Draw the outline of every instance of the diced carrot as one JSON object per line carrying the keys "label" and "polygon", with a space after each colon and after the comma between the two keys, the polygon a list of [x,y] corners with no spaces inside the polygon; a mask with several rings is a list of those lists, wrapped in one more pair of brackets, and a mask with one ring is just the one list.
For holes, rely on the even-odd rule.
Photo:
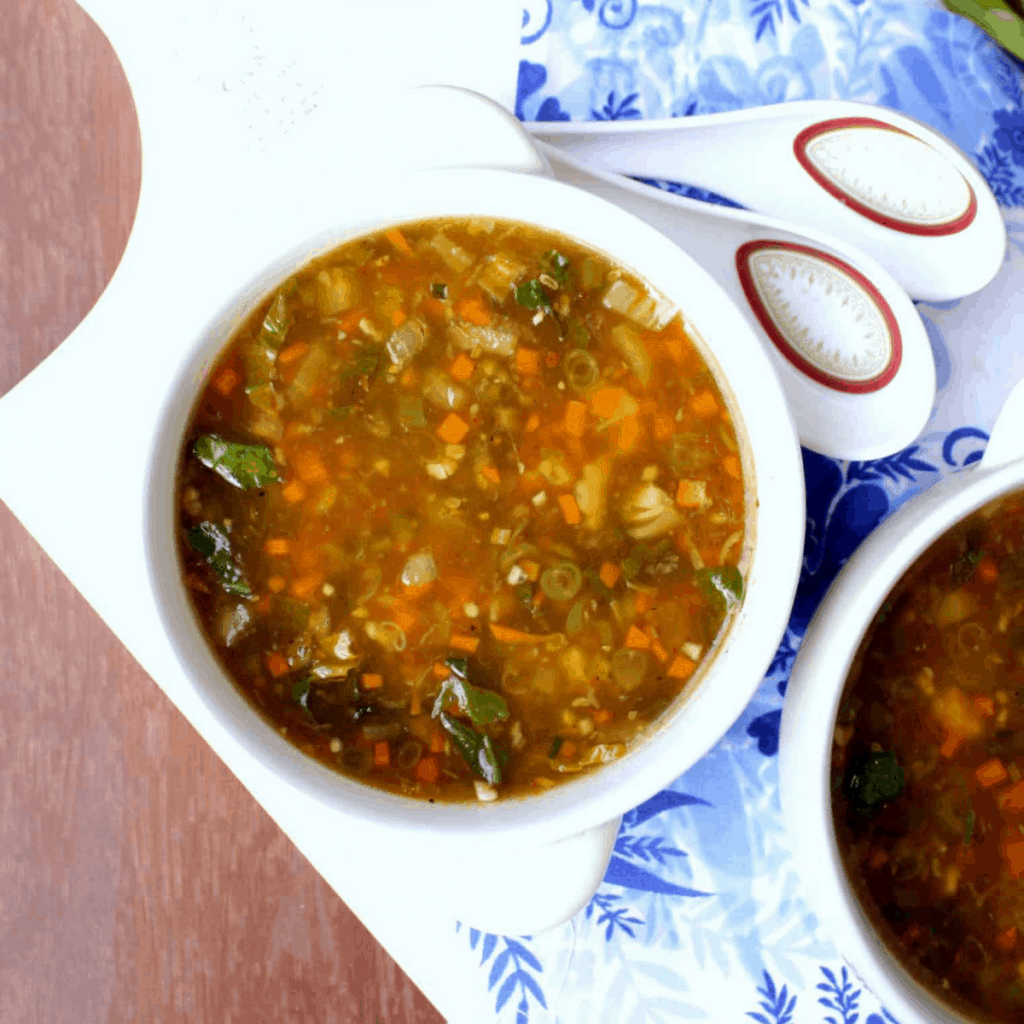
{"label": "diced carrot", "polygon": [[595,415],[605,419],[610,419],[618,412],[626,393],[622,388],[601,388],[591,396],[591,408]]}
{"label": "diced carrot", "polygon": [[598,708],[592,713],[592,718],[596,725],[605,724],[613,718],[613,713],[610,709],[604,708]]}
{"label": "diced carrot", "polygon": [[497,468],[491,465],[486,465],[480,468],[481,474],[492,483],[496,484],[500,484],[501,480],[501,475]]}
{"label": "diced carrot", "polygon": [[460,381],[465,381],[471,376],[475,368],[475,362],[464,352],[459,354],[453,363],[450,369],[450,373],[453,378]]}
{"label": "diced carrot", "polygon": [[610,562],[606,561],[601,566],[599,572],[599,578],[604,585],[610,589],[614,587],[621,575],[621,571],[619,567]]}
{"label": "diced carrot", "polygon": [[995,702],[991,697],[985,696],[975,696],[972,700],[972,706],[976,712],[984,717],[992,717],[995,713]]}
{"label": "diced carrot", "polygon": [[340,326],[343,332],[348,333],[354,331],[362,319],[367,317],[367,310],[356,308],[345,313],[340,323]]}
{"label": "diced carrot", "polygon": [[292,504],[295,504],[302,501],[306,494],[306,489],[302,482],[298,480],[292,480],[283,486],[282,490],[282,494],[286,501]]}
{"label": "diced carrot", "polygon": [[413,689],[410,696],[409,715],[412,716],[416,716],[422,713],[422,707],[421,696],[418,690]]}
{"label": "diced carrot", "polygon": [[722,464],[724,471],[735,479],[740,479],[741,475],[741,465],[737,456],[729,454],[722,459]]}
{"label": "diced carrot", "polygon": [[479,637],[460,635],[453,635],[449,642],[452,648],[463,651],[470,654],[475,653],[480,643]]}
{"label": "diced carrot", "polygon": [[291,549],[291,541],[286,538],[268,538],[264,545],[264,550],[266,554],[273,556],[284,556],[289,554]]}
{"label": "diced carrot", "polygon": [[471,296],[467,296],[459,300],[455,307],[457,314],[463,319],[478,326],[487,326],[491,320],[491,314],[482,296],[478,294]]}
{"label": "diced carrot", "polygon": [[382,741],[374,743],[374,749],[373,759],[375,767],[388,767],[390,763],[390,749],[388,741]]}
{"label": "diced carrot", "polygon": [[[417,600],[429,591],[432,587],[432,583],[425,583],[423,584],[415,584],[405,585],[405,596],[411,600]],[[404,625],[402,628],[405,629]]]}
{"label": "diced carrot", "polygon": [[431,753],[442,753],[445,749],[445,739],[443,734],[438,731],[434,731],[431,735],[429,743],[429,748]]}
{"label": "diced carrot", "polygon": [[991,758],[978,767],[975,772],[975,777],[979,784],[986,788],[996,785],[1008,777],[1007,771],[999,758]]}
{"label": "diced carrot", "polygon": [[549,351],[545,357],[545,364],[550,368],[558,367],[559,357],[556,351]]}
{"label": "diced carrot", "polygon": [[519,373],[524,374],[534,374],[538,372],[540,368],[540,357],[539,352],[535,349],[524,347],[519,347],[516,351],[516,368]]}
{"label": "diced carrot", "polygon": [[997,564],[991,557],[985,556],[978,561],[977,565],[978,575],[983,582],[990,583],[995,582],[998,578],[999,573]]}
{"label": "diced carrot", "polygon": [[391,608],[389,612],[390,620],[394,622],[403,632],[408,633],[412,630],[419,620],[419,616],[415,612],[405,605],[396,602]]}
{"label": "diced carrot", "polygon": [[706,493],[706,482],[688,479],[681,479],[678,485],[676,499],[678,506],[685,508],[699,508],[704,504]]}
{"label": "diced carrot", "polygon": [[940,753],[947,758],[952,758],[963,743],[964,739],[961,735],[951,732],[947,732],[946,738],[940,747]]}
{"label": "diced carrot", "polygon": [[616,447],[623,452],[628,452],[635,446],[640,434],[640,424],[639,417],[635,415],[630,415],[623,418],[619,423],[616,438]]}
{"label": "diced carrot", "polygon": [[547,638],[547,634],[531,634],[520,630],[494,623],[490,623],[490,629],[494,638],[500,642],[509,643],[543,643]]}
{"label": "diced carrot", "polygon": [[381,674],[369,673],[363,673],[361,676],[361,685],[363,689],[370,690],[382,688],[384,684],[383,676]]}
{"label": "diced carrot", "polygon": [[525,559],[519,562],[519,566],[530,582],[536,582],[540,574],[540,564],[534,560]]}
{"label": "diced carrot", "polygon": [[262,595],[256,603],[255,606],[255,614],[260,615],[270,614],[272,594],[269,592]]}
{"label": "diced carrot", "polygon": [[412,256],[412,250],[400,229],[395,228],[385,233],[386,239],[400,252],[406,256]]}
{"label": "diced carrot", "polygon": [[1011,926],[998,934],[994,941],[995,947],[1002,952],[1008,952],[1013,949],[1016,944],[1017,938],[1017,931],[1016,927]]}
{"label": "diced carrot", "polygon": [[399,327],[407,320],[407,315],[403,310],[399,309],[392,312],[391,319],[393,326]]}
{"label": "diced carrot", "polygon": [[566,760],[575,755],[576,751],[576,746],[574,742],[570,740],[565,740],[560,747],[557,756],[565,760]]}
{"label": "diced carrot", "polygon": [[434,676],[443,679],[448,677],[451,673],[450,668],[441,662],[435,662],[433,665],[433,672]]}
{"label": "diced carrot", "polygon": [[420,759],[415,768],[414,773],[419,780],[428,783],[432,783],[436,782],[439,776],[439,768],[436,757],[427,756]]}
{"label": "diced carrot", "polygon": [[447,443],[456,444],[460,443],[465,436],[469,429],[469,425],[459,416],[452,411],[437,429],[438,435]]}
{"label": "diced carrot", "polygon": [[327,483],[330,478],[327,468],[318,452],[308,449],[301,449],[295,456],[295,465],[296,473],[302,481],[308,485],[317,485]]}
{"label": "diced carrot", "polygon": [[539,414],[534,412],[529,415],[524,428],[524,432],[531,432],[538,429],[540,422]]}
{"label": "diced carrot", "polygon": [[631,625],[626,635],[624,643],[627,648],[639,650],[646,650],[651,648],[651,638],[635,625]]}
{"label": "diced carrot", "polygon": [[293,580],[289,588],[291,595],[299,600],[306,600],[310,598],[316,590],[320,588],[323,583],[324,576],[319,572],[311,572]]}
{"label": "diced carrot", "polygon": [[286,674],[290,671],[290,667],[286,659],[279,653],[275,651],[270,651],[265,656],[265,663],[268,670],[274,678],[278,678]]}
{"label": "diced carrot", "polygon": [[304,342],[296,342],[284,347],[278,354],[276,362],[280,366],[286,366],[302,358],[309,351],[309,345]]}
{"label": "diced carrot", "polygon": [[1024,781],[1021,781],[999,794],[998,800],[1000,807],[1004,812],[1017,813],[1024,811]]}
{"label": "diced carrot", "polygon": [[270,592],[275,594],[283,592],[287,585],[287,581],[285,577],[276,573],[267,579],[267,587]]}
{"label": "diced carrot", "polygon": [[562,511],[565,522],[569,525],[576,525],[581,522],[582,516],[576,501],[572,494],[564,494],[559,496],[558,501]]}
{"label": "diced carrot", "polygon": [[887,852],[882,848],[875,848],[868,859],[868,866],[873,869],[876,870],[888,862],[889,856]]}
{"label": "diced carrot", "polygon": [[582,437],[584,432],[586,423],[587,407],[585,403],[577,400],[571,400],[566,405],[564,417],[564,425],[567,432],[574,437]]}
{"label": "diced carrot", "polygon": [[642,615],[650,609],[653,603],[652,596],[645,591],[637,591],[634,600],[634,604],[637,615]]}
{"label": "diced carrot", "polygon": [[672,437],[675,432],[675,422],[671,415],[660,413],[655,416],[654,425],[654,435],[657,440],[666,440]]}
{"label": "diced carrot", "polygon": [[695,670],[696,666],[695,662],[681,654],[677,654],[668,668],[667,673],[668,677],[684,680],[689,678]]}
{"label": "diced carrot", "polygon": [[659,662],[663,664],[669,659],[669,652],[663,646],[658,639],[652,637],[651,646],[652,652]]}
{"label": "diced carrot", "polygon": [[1004,841],[1001,845],[1001,852],[1007,864],[1011,873],[1016,879],[1024,875],[1024,839],[1013,841]]}
{"label": "diced carrot", "polygon": [[216,391],[225,397],[230,396],[241,380],[240,374],[230,367],[226,367],[216,374],[212,381],[212,385]]}
{"label": "diced carrot", "polygon": [[410,388],[414,386],[418,383],[418,376],[416,372],[413,368],[409,368],[401,376],[400,381],[403,387]]}
{"label": "diced carrot", "polygon": [[714,395],[707,390],[696,393],[691,402],[691,409],[694,414],[700,418],[704,419],[713,417],[718,413],[719,409],[718,403]]}

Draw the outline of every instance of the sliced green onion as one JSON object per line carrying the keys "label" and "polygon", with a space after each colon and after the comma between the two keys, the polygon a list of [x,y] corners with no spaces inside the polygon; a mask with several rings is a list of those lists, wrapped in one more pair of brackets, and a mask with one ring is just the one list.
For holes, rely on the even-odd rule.
{"label": "sliced green onion", "polygon": [[540,581],[542,589],[547,596],[554,600],[567,600],[576,596],[582,585],[582,573],[574,563],[562,562],[542,573]]}
{"label": "sliced green onion", "polygon": [[448,288],[446,283],[433,283],[431,286],[431,293],[434,298],[441,300],[446,300],[448,297]]}
{"label": "sliced green onion", "polygon": [[600,368],[595,358],[580,347],[568,352],[562,362],[562,368],[566,381],[572,389],[579,393],[583,393],[590,389],[600,378]]}

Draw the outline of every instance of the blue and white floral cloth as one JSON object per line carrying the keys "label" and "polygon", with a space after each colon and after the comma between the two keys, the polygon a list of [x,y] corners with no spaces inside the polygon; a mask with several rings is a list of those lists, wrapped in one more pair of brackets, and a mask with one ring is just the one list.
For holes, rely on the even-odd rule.
{"label": "blue and white floral cloth", "polygon": [[[754,700],[715,748],[670,787],[626,815],[604,883],[586,909],[564,926],[533,937],[497,937],[461,927],[466,959],[452,967],[493,1011],[494,1021],[521,1024],[639,1024],[698,1019],[766,1024],[896,1024],[896,1019],[847,967],[804,899],[789,851],[779,805],[777,757],[781,708],[793,660],[814,609],[835,575],[862,539],[899,504],[945,475],[980,459],[992,423],[1010,387],[1024,372],[1024,208],[1024,159],[1022,69],[973,24],[934,7],[876,0],[672,0],[659,4],[627,0],[525,0],[515,113],[524,120],[580,120],[689,116],[790,100],[837,98],[881,104],[914,116],[946,134],[974,159],[1005,211],[1010,240],[1004,266],[996,280],[978,295],[939,306],[919,303],[938,364],[938,400],[926,433],[912,446],[884,460],[844,463],[804,450],[808,520],[803,568],[789,629]],[[682,183],[660,183],[698,198],[730,201]]]}

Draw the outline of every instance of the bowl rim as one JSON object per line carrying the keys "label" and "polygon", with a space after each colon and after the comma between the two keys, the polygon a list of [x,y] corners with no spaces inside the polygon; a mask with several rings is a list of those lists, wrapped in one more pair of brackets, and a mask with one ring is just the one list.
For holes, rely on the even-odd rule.
{"label": "bowl rim", "polygon": [[837,575],[810,622],[793,665],[780,727],[779,785],[783,815],[797,867],[811,906],[852,968],[896,1014],[927,1015],[941,1024],[977,1024],[940,1000],[905,970],[883,943],[848,882],[832,821],[830,771],[835,721],[848,673],[865,633],[881,604],[906,572],[928,547],[963,519],[997,498],[1024,487],[1024,457],[988,469],[983,463],[957,471],[902,504],[861,545]]}
{"label": "bowl rim", "polygon": [[[399,194],[380,189],[357,206],[340,202],[320,212],[320,219],[295,226],[264,250],[278,256],[253,262],[259,269],[241,274],[198,334],[184,343],[179,372],[168,388],[147,467],[144,529],[148,576],[159,615],[186,678],[208,708],[249,754],[270,765],[280,778],[351,817],[424,830],[450,837],[507,842],[510,829],[525,843],[552,841],[610,820],[670,783],[723,735],[753,695],[785,629],[798,576],[803,537],[802,507],[803,473],[795,430],[774,370],[738,309],[705,271],[653,227],[604,200],[550,179],[490,169],[450,169],[409,173]],[[768,534],[774,542],[752,544],[746,597],[695,691],[655,730],[625,758],[544,794],[489,804],[431,804],[377,790],[334,773],[299,752],[266,725],[196,642],[195,625],[183,615],[168,557],[176,558],[168,460],[173,480],[182,433],[209,366],[235,328],[260,300],[299,266],[353,238],[390,225],[434,217],[477,215],[534,223],[608,253],[675,301],[717,379],[743,441],[744,472],[755,488],[748,509],[748,532]]]}

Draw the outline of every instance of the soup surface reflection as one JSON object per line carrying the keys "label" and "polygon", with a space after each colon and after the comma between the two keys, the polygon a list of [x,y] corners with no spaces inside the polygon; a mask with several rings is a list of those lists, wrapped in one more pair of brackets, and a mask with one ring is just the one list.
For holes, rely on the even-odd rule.
{"label": "soup surface reflection", "polygon": [[917,978],[963,1013],[988,1021],[1024,1021],[1024,493],[998,500],[954,528],[917,562],[882,606],[861,649],[841,705],[833,750],[833,811],[846,868],[865,907],[892,951]]}
{"label": "soup surface reflection", "polygon": [[516,222],[437,220],[413,223],[353,241],[297,272],[257,310],[221,354],[195,409],[180,458],[180,553],[193,605],[228,673],[259,711],[305,753],[362,782],[427,800],[487,799],[539,791],[621,757],[687,685],[743,596],[745,496],[740,454],[724,398],[673,306],[612,261],[567,239]]}

